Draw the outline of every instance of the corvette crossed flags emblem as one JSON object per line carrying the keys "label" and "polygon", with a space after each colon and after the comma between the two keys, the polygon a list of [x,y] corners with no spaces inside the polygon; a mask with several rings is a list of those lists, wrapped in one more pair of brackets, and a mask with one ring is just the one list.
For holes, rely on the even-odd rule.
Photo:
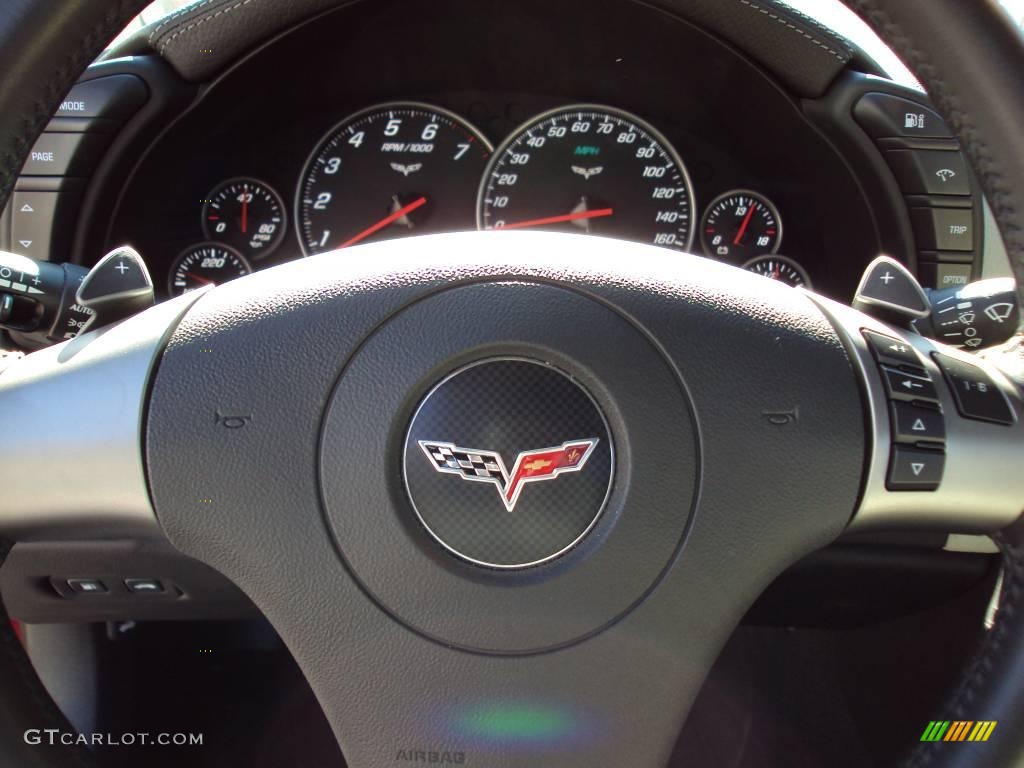
{"label": "corvette crossed flags emblem", "polygon": [[495,484],[506,510],[512,512],[526,483],[555,479],[559,474],[581,471],[599,442],[597,438],[567,441],[559,446],[522,452],[517,456],[511,474],[507,470],[500,454],[493,451],[461,448],[451,443],[420,440],[419,445],[435,470],[441,473],[454,474],[470,481]]}

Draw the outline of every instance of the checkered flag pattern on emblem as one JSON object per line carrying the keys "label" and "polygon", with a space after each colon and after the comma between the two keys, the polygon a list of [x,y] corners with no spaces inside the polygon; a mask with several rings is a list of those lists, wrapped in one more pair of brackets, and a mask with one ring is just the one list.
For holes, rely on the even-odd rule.
{"label": "checkered flag pattern on emblem", "polygon": [[468,478],[483,478],[496,480],[503,483],[508,480],[499,454],[487,451],[470,451],[447,444],[437,444],[425,443],[424,447],[431,459],[436,463],[438,470],[455,473],[459,473]]}

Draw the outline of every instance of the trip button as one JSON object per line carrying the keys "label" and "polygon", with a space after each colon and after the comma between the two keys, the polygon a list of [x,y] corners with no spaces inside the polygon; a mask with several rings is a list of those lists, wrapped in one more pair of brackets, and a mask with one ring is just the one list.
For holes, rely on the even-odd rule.
{"label": "trip button", "polygon": [[938,395],[933,381],[929,377],[910,374],[880,365],[888,397],[893,400],[909,401],[920,400],[938,402]]}
{"label": "trip button", "polygon": [[892,449],[889,472],[886,485],[890,491],[931,491],[937,489],[941,481],[944,468],[945,456],[943,452],[924,450],[904,445],[894,445]]}
{"label": "trip button", "polygon": [[982,368],[950,356],[934,353],[933,358],[942,371],[953,394],[959,412],[965,418],[1010,425],[1014,422],[1014,413],[999,388]]}
{"label": "trip button", "polygon": [[914,233],[919,249],[926,250],[970,251],[974,249],[974,233],[973,210],[968,208],[911,208],[911,216]]}
{"label": "trip button", "polygon": [[942,412],[938,410],[926,408],[903,402],[891,402],[890,409],[892,418],[893,436],[896,441],[914,443],[921,441],[944,441],[946,434],[944,418]]}

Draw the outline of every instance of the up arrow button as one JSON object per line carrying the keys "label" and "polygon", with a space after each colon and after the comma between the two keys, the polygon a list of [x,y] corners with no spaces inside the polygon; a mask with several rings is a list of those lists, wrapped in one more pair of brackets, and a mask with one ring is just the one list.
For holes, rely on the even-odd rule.
{"label": "up arrow button", "polygon": [[893,426],[894,438],[897,442],[904,442],[917,444],[926,441],[934,441],[938,444],[944,443],[946,435],[944,417],[942,412],[936,408],[926,407],[906,402],[892,402],[891,407],[891,421]]}

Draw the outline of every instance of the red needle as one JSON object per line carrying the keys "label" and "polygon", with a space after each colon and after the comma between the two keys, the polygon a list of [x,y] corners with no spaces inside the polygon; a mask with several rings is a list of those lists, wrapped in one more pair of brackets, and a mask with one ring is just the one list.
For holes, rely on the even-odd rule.
{"label": "red needle", "polygon": [[361,232],[339,246],[339,248],[344,248],[355,244],[413,211],[424,205],[427,201],[427,197],[421,197],[411,203],[399,209]]}
{"label": "red needle", "polygon": [[211,285],[216,284],[212,280],[202,277],[191,272],[186,272],[185,275],[190,278],[200,283],[205,284],[209,284]]}
{"label": "red needle", "polygon": [[248,198],[247,187],[243,186],[241,222],[241,229],[242,233],[247,233],[247,214]]}
{"label": "red needle", "polygon": [[754,211],[754,206],[752,203],[734,239],[733,244],[735,245],[739,245],[746,230]]}
{"label": "red needle", "polygon": [[543,225],[609,216],[613,215],[613,208],[605,208],[566,214],[562,215],[535,219],[497,226],[493,229],[513,229],[543,226]]}

